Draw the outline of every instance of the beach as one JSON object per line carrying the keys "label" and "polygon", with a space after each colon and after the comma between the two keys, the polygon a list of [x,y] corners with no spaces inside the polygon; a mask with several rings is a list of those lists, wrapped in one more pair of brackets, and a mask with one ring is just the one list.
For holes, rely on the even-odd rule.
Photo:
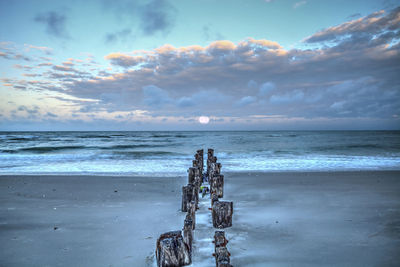
{"label": "beach", "polygon": [[[234,201],[233,227],[226,229],[226,235],[229,240],[227,247],[230,252],[232,266],[399,266],[400,255],[400,171],[357,171],[337,172],[225,172],[225,199]],[[180,211],[181,199],[181,187],[187,183],[187,177],[183,174],[176,177],[132,176],[48,175],[40,176],[18,175],[0,175],[0,266],[155,266],[154,253],[156,241],[159,235],[167,231],[182,229],[185,213]],[[208,197],[200,200],[200,208],[196,214],[196,226],[192,266],[215,266],[212,241],[214,230],[212,226]]]}

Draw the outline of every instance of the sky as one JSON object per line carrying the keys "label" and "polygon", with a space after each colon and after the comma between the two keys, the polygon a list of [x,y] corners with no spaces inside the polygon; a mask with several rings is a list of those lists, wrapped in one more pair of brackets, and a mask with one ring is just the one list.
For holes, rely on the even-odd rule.
{"label": "sky", "polygon": [[52,0],[0,0],[0,131],[103,130],[400,130],[400,6],[397,1],[383,0],[330,0],[120,0],[56,1]]}

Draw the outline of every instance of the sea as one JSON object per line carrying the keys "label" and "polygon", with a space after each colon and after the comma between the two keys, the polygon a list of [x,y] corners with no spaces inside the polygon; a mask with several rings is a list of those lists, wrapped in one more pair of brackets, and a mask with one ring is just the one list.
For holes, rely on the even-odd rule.
{"label": "sea", "polygon": [[198,149],[204,149],[206,154],[207,148],[213,148],[218,161],[222,163],[222,172],[272,172],[337,171],[384,170],[400,170],[400,131],[209,131],[121,131],[92,131],[90,132],[0,132],[0,175],[46,175],[50,174],[69,175],[127,175],[132,176],[145,175],[169,177],[179,175],[185,175],[192,162],[193,156]]}

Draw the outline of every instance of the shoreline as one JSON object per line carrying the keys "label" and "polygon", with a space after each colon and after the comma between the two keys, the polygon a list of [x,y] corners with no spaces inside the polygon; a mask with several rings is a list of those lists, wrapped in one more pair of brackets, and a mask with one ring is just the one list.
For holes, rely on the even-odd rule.
{"label": "shoreline", "polygon": [[[303,172],[225,172],[225,186],[224,199],[234,201],[233,227],[226,229],[232,265],[240,266],[396,266],[400,260],[400,181],[400,171],[371,171]],[[155,243],[160,233],[181,229],[185,213],[179,211],[181,200],[181,187],[188,182],[184,171],[181,176],[171,177],[133,176],[49,175],[0,175],[0,266],[154,266]],[[212,254],[213,246],[211,242],[214,231],[210,222],[211,217],[208,211],[209,199],[203,198],[198,212],[194,242],[193,266],[209,266],[216,263]]]}
{"label": "shoreline", "polygon": [[[133,178],[141,178],[145,177],[152,178],[180,178],[185,177],[186,179],[187,173],[185,172],[178,173],[173,173],[165,175],[159,175],[159,173],[127,174],[121,174],[113,173],[109,174],[105,173],[98,174],[94,173],[59,173],[41,173],[11,174],[0,174],[0,178],[5,177],[12,177],[10,176],[19,177],[61,177],[110,177]],[[359,169],[353,169],[349,170],[324,170],[326,171],[318,170],[298,170],[266,171],[223,171],[223,174],[227,176],[230,175],[257,175],[261,176],[265,175],[286,174],[301,174],[308,173],[317,174],[336,173],[340,174],[351,173],[386,173],[394,173],[399,172],[400,174],[400,169],[375,169],[371,170]]]}

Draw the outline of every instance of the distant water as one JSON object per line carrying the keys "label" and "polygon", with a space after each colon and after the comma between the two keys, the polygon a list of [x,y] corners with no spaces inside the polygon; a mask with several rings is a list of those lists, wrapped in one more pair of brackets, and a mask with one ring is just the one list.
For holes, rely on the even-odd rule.
{"label": "distant water", "polygon": [[223,171],[325,171],[348,170],[400,170],[400,131],[308,131],[238,132],[233,132],[0,132],[0,174],[80,174],[145,175],[158,175],[169,176],[185,174],[197,149],[211,147],[215,149],[216,155],[223,166]]}

